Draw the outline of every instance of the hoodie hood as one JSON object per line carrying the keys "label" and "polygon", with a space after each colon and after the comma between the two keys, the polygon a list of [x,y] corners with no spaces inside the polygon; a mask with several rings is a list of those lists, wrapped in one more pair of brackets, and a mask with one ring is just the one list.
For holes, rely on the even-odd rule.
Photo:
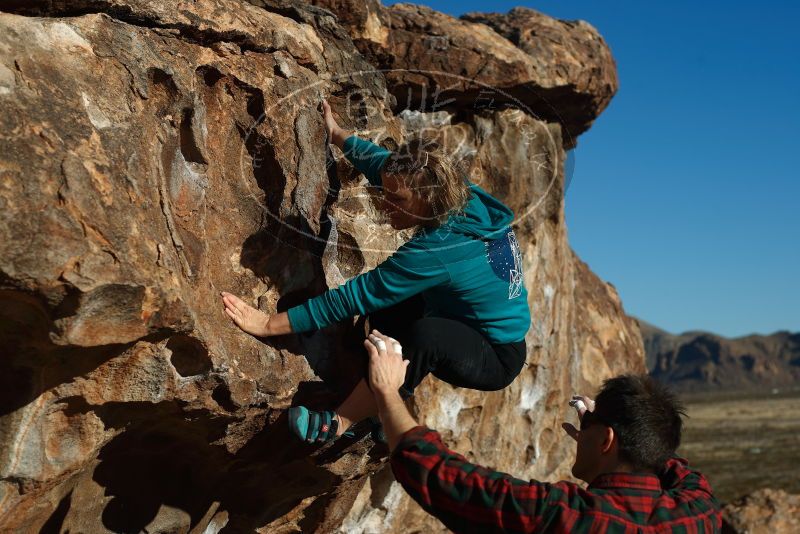
{"label": "hoodie hood", "polygon": [[514,219],[514,215],[510,208],[475,184],[470,184],[472,195],[463,213],[451,216],[442,226],[447,227],[450,231],[486,241],[490,241],[499,238],[504,230],[510,226]]}

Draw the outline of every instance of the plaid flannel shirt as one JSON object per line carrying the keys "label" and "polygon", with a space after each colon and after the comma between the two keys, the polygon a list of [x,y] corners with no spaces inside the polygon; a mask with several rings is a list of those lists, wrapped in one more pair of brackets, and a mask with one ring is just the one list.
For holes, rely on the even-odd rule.
{"label": "plaid flannel shirt", "polygon": [[547,483],[523,480],[470,463],[463,456],[448,449],[437,432],[418,425],[404,434],[391,457],[391,465],[396,479],[424,510],[438,518],[449,529],[458,532],[613,532],[625,533],[674,532],[686,533],[719,532],[721,528],[720,507],[706,479],[696,471],[689,469],[685,460],[678,458],[670,459],[659,477],[651,474],[611,473],[600,475],[585,490],[578,484],[567,482]]}

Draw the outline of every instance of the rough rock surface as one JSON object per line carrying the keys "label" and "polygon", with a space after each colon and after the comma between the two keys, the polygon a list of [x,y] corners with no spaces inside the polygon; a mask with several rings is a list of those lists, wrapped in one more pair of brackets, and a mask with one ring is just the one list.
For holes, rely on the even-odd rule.
{"label": "rough rock surface", "polygon": [[313,0],[315,4],[328,8],[338,14],[359,48],[376,67],[384,72],[389,89],[397,98],[397,111],[409,107],[433,111],[447,110],[463,116],[491,106],[507,106],[526,109],[528,113],[543,120],[561,123],[566,148],[574,146],[577,136],[589,128],[592,122],[606,107],[618,88],[616,65],[607,44],[593,27],[584,21],[561,21],[527,8],[516,8],[505,15],[472,13],[457,19],[421,5],[399,3],[385,8],[375,1],[341,0]]}
{"label": "rough rock surface", "polygon": [[[325,94],[346,127],[391,147],[412,129],[431,128],[463,161],[471,176],[515,208],[533,314],[527,367],[511,388],[495,393],[465,392],[429,378],[420,388],[412,406],[424,422],[442,430],[451,444],[476,459],[525,476],[552,478],[567,475],[572,452],[558,425],[570,413],[564,401],[575,391],[587,391],[618,371],[644,369],[642,345],[635,323],[625,315],[615,291],[593,274],[569,249],[563,217],[563,123],[506,106],[471,106],[463,95],[448,113],[432,113],[410,98],[399,104],[396,83],[376,72],[350,38],[351,31],[320,7],[273,0],[203,0],[171,3],[127,0],[4,2],[0,16],[0,341],[0,531],[161,532],[426,531],[440,527],[404,496],[385,466],[385,449],[364,435],[315,450],[299,446],[289,437],[283,411],[293,403],[327,406],[343,396],[354,381],[361,357],[355,329],[346,324],[309,335],[259,341],[236,330],[221,312],[218,291],[236,292],[268,312],[285,308],[376,265],[403,239],[371,221],[376,216],[361,179],[337,153],[327,153],[318,101]],[[441,70],[459,74],[461,55],[441,57]],[[409,101],[413,112],[395,116]]]}
{"label": "rough rock surface", "polygon": [[747,534],[787,534],[800,532],[800,495],[793,495],[781,490],[761,489],[730,503],[723,508],[723,532]]}
{"label": "rough rock surface", "polygon": [[618,82],[616,64],[608,45],[596,29],[587,22],[578,20],[572,21],[555,19],[530,8],[516,7],[506,14],[484,13],[469,13],[459,17],[465,21],[482,23],[490,27],[513,43],[532,58],[538,79],[547,80],[552,87],[569,87],[569,91],[546,97],[560,116],[559,122],[569,124],[571,136],[577,136],[590,126],[592,120],[604,110],[618,89]]}

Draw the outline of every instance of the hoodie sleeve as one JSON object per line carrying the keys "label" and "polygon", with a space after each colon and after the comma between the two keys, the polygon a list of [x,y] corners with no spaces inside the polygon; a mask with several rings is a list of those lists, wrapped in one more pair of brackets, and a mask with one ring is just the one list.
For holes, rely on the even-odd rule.
{"label": "hoodie sleeve", "polygon": [[372,186],[381,186],[382,183],[380,175],[380,171],[391,152],[371,142],[352,135],[346,139],[343,145],[343,151],[345,155],[351,163],[357,170],[365,175]]}
{"label": "hoodie sleeve", "polygon": [[293,332],[303,332],[322,328],[355,315],[364,315],[390,306],[437,285],[449,282],[450,278],[449,271],[437,257],[423,245],[412,239],[399,248],[393,255],[372,270],[361,274],[341,285],[288,310],[288,316]]}

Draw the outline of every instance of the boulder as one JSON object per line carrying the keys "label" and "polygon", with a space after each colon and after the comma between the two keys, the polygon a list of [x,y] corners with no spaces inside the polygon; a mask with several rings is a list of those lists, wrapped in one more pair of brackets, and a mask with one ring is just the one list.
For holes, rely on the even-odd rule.
{"label": "boulder", "polygon": [[472,12],[462,15],[461,20],[487,25],[525,52],[535,64],[535,71],[540,79],[549,81],[549,87],[560,87],[561,91],[551,91],[547,97],[548,101],[557,111],[557,121],[568,126],[573,139],[590,127],[592,121],[607,107],[619,86],[616,64],[608,44],[594,27],[586,21],[557,19],[530,8],[516,6],[506,14]]}
{"label": "boulder", "polygon": [[606,42],[591,25],[583,21],[561,21],[527,8],[516,8],[505,14],[469,13],[458,19],[421,5],[398,3],[384,8],[376,2],[356,2],[352,0],[315,0],[314,4],[327,8],[336,13],[366,57],[385,75],[390,92],[397,98],[396,110],[410,108],[433,112],[445,110],[463,115],[501,107],[517,108],[534,117],[561,125],[565,148],[573,148],[579,136],[606,107],[618,88],[616,65]]}
{"label": "boulder", "polygon": [[[364,356],[357,328],[349,321],[315,333],[259,341],[239,331],[223,313],[218,292],[230,290],[269,313],[285,309],[377,265],[408,237],[379,224],[365,181],[327,141],[318,102],[326,96],[344,127],[391,148],[419,128],[430,128],[463,164],[466,173],[514,207],[533,313],[527,368],[509,389],[491,394],[460,390],[428,378],[410,405],[423,422],[442,430],[449,442],[474,458],[529,477],[566,477],[573,453],[558,424],[570,414],[565,401],[576,391],[590,391],[611,374],[645,369],[641,338],[612,287],[596,278],[569,248],[563,216],[565,125],[517,107],[467,107],[466,92],[443,114],[435,115],[416,102],[399,104],[396,79],[376,71],[375,57],[358,48],[379,33],[371,15],[338,20],[324,7],[274,0],[202,0],[172,3],[133,0],[7,1],[0,10],[0,332],[0,531],[141,532],[309,532],[441,529],[408,500],[386,469],[386,446],[372,442],[367,428],[321,448],[301,446],[288,433],[284,410],[295,403],[325,408],[340,401],[358,378]],[[524,52],[497,36],[513,56],[526,57]],[[353,39],[352,24],[372,28]],[[461,60],[456,46],[449,65]]]}
{"label": "boulder", "polygon": [[755,491],[728,504],[723,509],[723,532],[756,534],[791,533],[800,531],[800,495],[793,495],[784,491],[766,488]]}

